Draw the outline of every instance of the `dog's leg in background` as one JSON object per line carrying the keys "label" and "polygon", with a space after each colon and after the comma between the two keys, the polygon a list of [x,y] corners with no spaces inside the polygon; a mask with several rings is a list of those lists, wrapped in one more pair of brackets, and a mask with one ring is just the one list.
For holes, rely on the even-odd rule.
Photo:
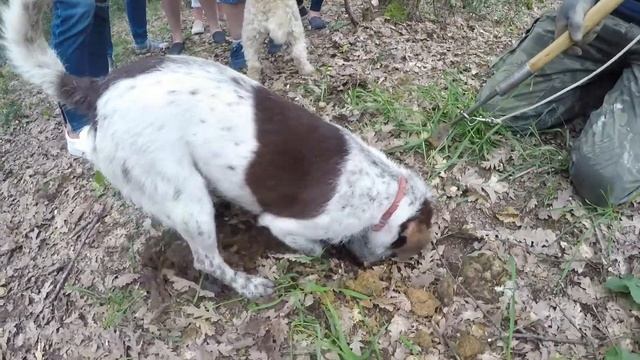
{"label": "dog's leg in background", "polygon": [[314,68],[311,64],[308,59],[307,44],[304,29],[298,10],[296,8],[293,14],[294,19],[293,23],[289,24],[289,34],[291,45],[291,54],[299,72],[303,75],[309,75],[314,72]]}
{"label": "dog's leg in background", "polygon": [[245,56],[247,63],[247,75],[254,80],[259,81],[261,73],[261,66],[259,56],[260,49],[266,36],[266,31],[264,30],[261,17],[257,15],[258,10],[254,7],[258,5],[252,0],[247,0],[245,5],[244,22],[242,33],[242,40]]}

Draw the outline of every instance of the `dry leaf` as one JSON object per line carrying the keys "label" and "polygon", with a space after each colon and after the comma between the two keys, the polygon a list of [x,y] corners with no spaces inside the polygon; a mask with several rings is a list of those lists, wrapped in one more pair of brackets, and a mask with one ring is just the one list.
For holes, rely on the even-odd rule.
{"label": "dry leaf", "polygon": [[496,217],[500,220],[505,223],[519,223],[520,221],[520,216],[518,212],[512,207],[507,207],[500,211],[501,212],[496,213]]}

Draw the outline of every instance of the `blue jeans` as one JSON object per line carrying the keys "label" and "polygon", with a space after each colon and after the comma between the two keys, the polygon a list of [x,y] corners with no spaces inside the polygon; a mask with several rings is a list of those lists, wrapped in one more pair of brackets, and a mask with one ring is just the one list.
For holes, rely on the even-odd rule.
{"label": "blue jeans", "polygon": [[[73,75],[87,77],[101,77],[108,74],[109,68],[107,50],[110,39],[110,24],[108,3],[98,0],[99,4],[92,0],[53,0],[51,35],[51,45],[63,63],[67,72]],[[89,123],[87,117],[65,106],[61,106],[62,113],[65,120],[74,131],[78,131]]]}
{"label": "blue jeans", "polygon": [[[147,0],[126,0],[125,2],[128,21],[131,34],[135,44],[137,46],[143,47],[146,43],[148,39],[147,26]],[[108,54],[111,58],[113,55],[113,47],[110,36],[109,43]]]}
{"label": "blue jeans", "polygon": [[[324,0],[310,0],[310,9],[311,11],[320,12],[322,7],[323,1]],[[299,7],[303,6],[304,2],[304,0],[297,0],[297,4]]]}

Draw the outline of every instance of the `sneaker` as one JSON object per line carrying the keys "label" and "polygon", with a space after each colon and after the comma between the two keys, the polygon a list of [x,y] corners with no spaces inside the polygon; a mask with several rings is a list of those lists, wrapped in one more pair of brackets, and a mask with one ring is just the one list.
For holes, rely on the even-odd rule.
{"label": "sneaker", "polygon": [[268,48],[267,50],[269,55],[273,55],[276,54],[282,49],[283,45],[281,44],[276,44],[274,40],[270,37],[268,43]]}
{"label": "sneaker", "polygon": [[111,72],[115,69],[117,68],[115,61],[112,56],[109,56],[108,59],[109,72]]}
{"label": "sneaker", "polygon": [[67,149],[70,154],[75,157],[80,157],[87,158],[90,148],[91,144],[88,135],[90,127],[86,126],[80,130],[78,134],[78,138],[70,138],[68,131],[69,131],[68,127],[65,127],[65,135],[67,143]]}
{"label": "sneaker", "polygon": [[194,35],[203,34],[205,30],[205,27],[203,22],[199,20],[195,20],[193,23],[191,31],[192,35]]}
{"label": "sneaker", "polygon": [[314,16],[309,18],[309,22],[311,29],[315,30],[319,30],[324,29],[327,25],[326,21],[320,17],[318,16]]}
{"label": "sneaker", "polygon": [[147,40],[144,44],[140,45],[134,44],[134,50],[136,54],[140,55],[145,54],[151,52],[159,52],[167,48],[168,44],[163,42],[155,41],[156,40],[147,39]]}
{"label": "sneaker", "polygon": [[182,42],[174,42],[169,48],[167,52],[170,55],[181,55],[184,50],[184,43]]}
{"label": "sneaker", "polygon": [[219,44],[221,44],[225,42],[226,40],[226,36],[224,32],[220,30],[216,30],[218,31],[213,32],[212,37],[213,42]]}
{"label": "sneaker", "polygon": [[241,71],[242,69],[246,68],[246,60],[244,54],[242,43],[239,41],[232,44],[231,48],[230,57],[230,62],[229,64],[231,68],[237,71]]}

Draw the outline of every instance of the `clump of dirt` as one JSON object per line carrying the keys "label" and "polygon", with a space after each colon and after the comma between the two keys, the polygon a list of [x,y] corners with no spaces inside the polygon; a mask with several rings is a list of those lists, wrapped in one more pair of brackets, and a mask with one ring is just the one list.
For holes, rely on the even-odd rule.
{"label": "clump of dirt", "polygon": [[461,358],[466,359],[471,359],[484,352],[485,346],[486,345],[473,335],[465,334],[458,339],[456,346],[456,351]]}
{"label": "clump of dirt", "polygon": [[488,302],[494,302],[498,300],[498,295],[494,289],[503,283],[507,274],[505,264],[494,253],[484,252],[473,256],[468,256],[463,260],[462,269],[463,284],[468,291],[476,298]]}
{"label": "clump of dirt", "polygon": [[357,278],[346,281],[346,285],[351,289],[359,292],[366,295],[376,297],[382,296],[387,283],[380,280],[380,272],[376,270],[368,270],[359,272]]}
{"label": "clump of dirt", "polygon": [[436,310],[440,305],[440,301],[431,293],[422,289],[410,288],[407,291],[407,296],[411,304],[411,309],[416,315],[429,317],[434,315]]}
{"label": "clump of dirt", "polygon": [[439,299],[442,304],[446,306],[453,302],[454,297],[455,293],[455,280],[447,273],[439,282],[437,288],[437,294]]}
{"label": "clump of dirt", "polygon": [[412,337],[412,341],[422,348],[422,350],[425,351],[433,347],[433,343],[432,338],[428,331],[421,329]]}
{"label": "clump of dirt", "polygon": [[473,244],[481,240],[474,235],[464,232],[458,232],[439,238],[436,246],[444,246],[442,257],[448,268],[455,278],[458,276],[461,269],[460,266],[466,256],[476,250]]}

